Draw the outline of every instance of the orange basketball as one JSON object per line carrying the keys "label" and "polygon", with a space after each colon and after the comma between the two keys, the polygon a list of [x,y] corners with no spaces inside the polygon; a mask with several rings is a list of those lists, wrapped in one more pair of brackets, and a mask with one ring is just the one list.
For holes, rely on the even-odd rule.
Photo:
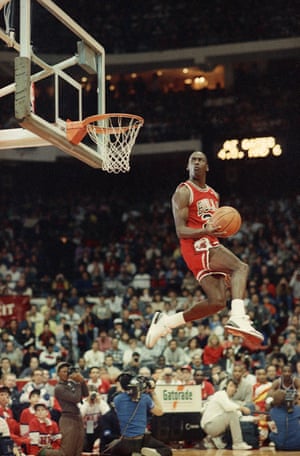
{"label": "orange basketball", "polygon": [[218,208],[212,216],[211,219],[216,226],[221,226],[220,230],[226,232],[226,235],[218,236],[219,237],[226,238],[236,234],[239,230],[242,222],[240,214],[236,209],[230,206],[223,206]]}

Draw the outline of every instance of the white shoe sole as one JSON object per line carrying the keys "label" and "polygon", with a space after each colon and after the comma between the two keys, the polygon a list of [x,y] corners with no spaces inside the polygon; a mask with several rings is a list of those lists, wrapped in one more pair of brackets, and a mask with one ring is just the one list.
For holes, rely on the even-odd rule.
{"label": "white shoe sole", "polygon": [[252,446],[246,447],[242,448],[244,447],[239,448],[241,447],[236,447],[232,446],[232,450],[237,451],[245,451],[252,450],[253,448]]}
{"label": "white shoe sole", "polygon": [[156,335],[154,338],[152,333],[155,327],[162,316],[162,313],[160,312],[155,312],[150,326],[146,336],[145,343],[146,347],[152,349],[155,344],[160,337],[163,337],[160,335]]}
{"label": "white shoe sole", "polygon": [[219,449],[224,449],[226,447],[226,443],[225,443],[220,439],[212,437],[212,441],[216,448]]}
{"label": "white shoe sole", "polygon": [[236,327],[232,321],[233,325],[227,323],[225,326],[225,330],[229,333],[235,336],[238,336],[246,339],[250,344],[260,346],[264,339],[264,336],[259,332],[254,329],[255,328],[244,329],[236,325]]}

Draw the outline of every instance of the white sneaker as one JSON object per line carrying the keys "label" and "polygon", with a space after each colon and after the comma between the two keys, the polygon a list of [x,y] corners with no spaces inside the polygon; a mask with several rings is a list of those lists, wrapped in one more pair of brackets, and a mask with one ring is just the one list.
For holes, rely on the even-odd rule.
{"label": "white sneaker", "polygon": [[144,446],[141,450],[141,455],[144,456],[160,456],[160,454],[156,449],[145,447]]}
{"label": "white sneaker", "polygon": [[232,445],[232,449],[235,450],[251,450],[253,447],[252,446],[247,444],[247,443],[243,441],[244,442],[242,442],[235,444]]}
{"label": "white sneaker", "polygon": [[160,337],[163,337],[171,333],[172,329],[167,326],[166,321],[166,315],[163,313],[159,312],[155,312],[150,326],[148,332],[146,336],[145,344],[147,348],[152,348]]}
{"label": "white sneaker", "polygon": [[203,440],[203,444],[206,449],[214,449],[216,448],[210,436],[206,436]]}
{"label": "white sneaker", "polygon": [[225,329],[232,335],[242,337],[254,347],[256,346],[260,346],[263,340],[264,340],[264,336],[252,326],[252,322],[247,314],[242,316],[232,316],[225,326]]}
{"label": "white sneaker", "polygon": [[219,436],[215,437],[211,437],[211,439],[217,449],[224,449],[226,447],[226,443],[224,443],[221,437],[222,436]]}

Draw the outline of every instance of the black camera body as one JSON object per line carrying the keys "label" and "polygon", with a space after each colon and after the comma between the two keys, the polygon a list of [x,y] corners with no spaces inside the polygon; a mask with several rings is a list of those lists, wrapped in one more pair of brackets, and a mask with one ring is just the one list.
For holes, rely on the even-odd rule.
{"label": "black camera body", "polygon": [[128,385],[128,389],[126,389],[126,391],[131,397],[133,401],[139,401],[140,398],[142,393],[146,393],[148,392],[155,387],[155,382],[154,380],[147,377],[141,376],[136,376],[138,377],[133,377],[130,381]]}
{"label": "black camera body", "polygon": [[68,375],[70,375],[74,373],[78,373],[79,371],[79,369],[77,367],[73,366],[69,366],[68,369]]}
{"label": "black camera body", "polygon": [[91,402],[95,402],[97,398],[97,393],[98,392],[94,391],[90,393],[90,398]]}
{"label": "black camera body", "polygon": [[144,392],[146,392],[150,390],[155,388],[155,381],[151,378],[143,376],[142,377],[141,375],[137,377],[138,379],[143,385]]}
{"label": "black camera body", "polygon": [[136,376],[129,372],[123,372],[118,378],[123,389],[130,396],[133,401],[139,401],[142,393],[149,392],[155,387],[155,382],[153,379],[143,376]]}
{"label": "black camera body", "polygon": [[297,396],[297,390],[293,389],[289,389],[291,390],[286,390],[285,395],[285,404],[287,408],[288,413],[292,412],[295,402],[295,400]]}

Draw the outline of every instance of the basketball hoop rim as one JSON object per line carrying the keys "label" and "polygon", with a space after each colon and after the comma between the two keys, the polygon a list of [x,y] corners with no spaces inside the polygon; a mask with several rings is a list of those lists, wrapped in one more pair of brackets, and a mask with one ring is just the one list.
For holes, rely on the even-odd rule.
{"label": "basketball hoop rim", "polygon": [[[126,131],[133,128],[140,128],[144,123],[144,118],[140,116],[135,114],[123,113],[106,113],[104,114],[98,114],[89,116],[82,120],[82,126],[87,128],[91,123],[93,129],[97,134],[114,133],[116,130],[120,132],[122,131]],[[94,122],[112,118],[114,117],[127,118],[136,120],[137,122],[130,125],[114,127],[103,127],[95,125]]]}
{"label": "basketball hoop rim", "polygon": [[[140,129],[144,123],[144,118],[136,114],[122,113],[107,113],[103,114],[98,114],[86,117],[87,118],[77,121],[66,120],[66,132],[67,138],[72,144],[77,144],[84,138],[86,134],[89,134],[93,141],[97,143],[96,137],[104,136],[108,137],[111,135],[123,135],[125,141],[125,135],[127,139],[134,134],[134,141]],[[107,118],[107,125],[97,125],[97,122],[105,121]],[[127,124],[122,125],[122,120],[124,120],[127,119]],[[117,119],[116,125],[113,124],[112,119]]]}

